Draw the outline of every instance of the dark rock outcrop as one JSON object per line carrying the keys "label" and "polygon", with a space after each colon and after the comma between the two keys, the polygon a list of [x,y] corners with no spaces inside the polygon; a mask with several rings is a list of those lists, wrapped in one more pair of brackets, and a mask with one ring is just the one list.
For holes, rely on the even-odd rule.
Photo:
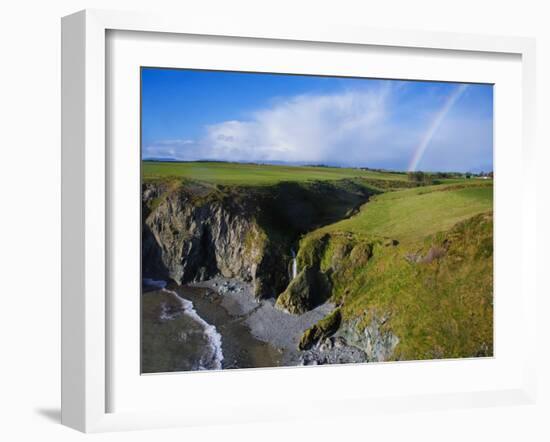
{"label": "dark rock outcrop", "polygon": [[302,314],[314,308],[324,302],[330,295],[330,282],[326,274],[313,267],[305,266],[290,283],[284,292],[278,297],[276,305],[279,308],[293,314]]}
{"label": "dark rock outcrop", "polygon": [[333,335],[337,331],[340,326],[342,318],[340,309],[338,308],[321,320],[305,331],[301,338],[299,345],[299,350],[307,350],[320,341]]}
{"label": "dark rock outcrop", "polygon": [[260,298],[275,297],[287,287],[291,277],[288,270],[292,259],[291,250],[299,236],[321,225],[341,219],[349,211],[366,201],[373,191],[365,185],[351,181],[299,183],[281,183],[271,186],[244,187],[204,184],[194,181],[169,180],[144,183],[142,189],[142,272],[144,277],[172,280],[179,284],[205,280],[218,275],[253,283],[255,295]]}
{"label": "dark rock outcrop", "polygon": [[158,197],[158,192],[150,192],[151,196],[162,201],[144,200],[147,206],[151,208],[143,223],[143,276],[168,278],[179,284],[208,279],[218,275],[254,283],[256,296],[261,297],[272,296],[286,284],[286,271],[277,271],[279,266],[273,264],[285,260],[279,247],[272,245],[264,230],[257,224],[256,217],[258,209],[251,200],[239,201],[216,196],[213,191],[204,198],[198,198],[183,189],[179,189]]}

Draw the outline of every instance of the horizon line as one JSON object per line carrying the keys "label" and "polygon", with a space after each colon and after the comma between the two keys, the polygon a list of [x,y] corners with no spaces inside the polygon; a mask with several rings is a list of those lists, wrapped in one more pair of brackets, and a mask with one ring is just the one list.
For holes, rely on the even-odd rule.
{"label": "horizon line", "polygon": [[[308,162],[286,162],[278,160],[268,161],[246,161],[230,160],[208,159],[185,160],[183,159],[156,157],[149,157],[140,159],[144,162],[187,163],[220,163],[233,164],[254,165],[277,166],[302,167],[334,168],[345,169],[364,169],[368,170],[392,173],[413,173],[417,172],[428,173],[468,174],[493,173],[493,169],[484,170],[481,167],[473,170],[462,171],[458,170],[417,170],[413,171],[405,169],[390,169],[379,167],[374,167],[363,165],[351,165]],[[474,171],[479,169],[479,172]]]}

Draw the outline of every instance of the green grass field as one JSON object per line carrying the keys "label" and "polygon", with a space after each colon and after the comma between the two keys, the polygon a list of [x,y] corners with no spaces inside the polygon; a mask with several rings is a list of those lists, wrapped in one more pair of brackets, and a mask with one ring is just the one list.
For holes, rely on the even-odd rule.
{"label": "green grass field", "polygon": [[324,167],[312,167],[265,165],[218,162],[164,162],[142,161],[142,174],[145,181],[150,180],[172,178],[179,178],[225,185],[270,185],[285,181],[301,182],[318,180],[323,181],[356,178],[396,181],[407,181],[407,176],[403,173],[387,173],[348,168]]}
{"label": "green grass field", "polygon": [[319,232],[345,231],[373,236],[390,237],[401,242],[421,241],[428,235],[448,230],[458,222],[477,214],[492,209],[493,197],[492,182],[482,183],[475,181],[465,183],[424,187],[391,192],[375,196],[367,204],[363,205],[359,214],[349,219],[321,228]]}

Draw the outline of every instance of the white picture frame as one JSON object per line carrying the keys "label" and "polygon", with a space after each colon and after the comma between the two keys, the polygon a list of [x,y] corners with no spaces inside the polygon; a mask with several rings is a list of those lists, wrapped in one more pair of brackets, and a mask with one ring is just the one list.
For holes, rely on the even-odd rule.
{"label": "white picture frame", "polygon": [[[106,35],[110,31],[132,31],[168,34],[231,37],[291,42],[329,43],[376,46],[380,48],[427,49],[474,52],[480,56],[487,53],[512,54],[521,57],[521,122],[521,144],[522,172],[526,177],[534,168],[535,40],[525,38],[349,28],[336,26],[328,28],[312,25],[296,28],[282,24],[269,26],[244,22],[218,23],[199,21],[191,17],[170,17],[109,11],[87,10],[62,18],[62,340],[62,424],[87,432],[206,424],[212,421],[227,422],[282,419],[304,414],[301,403],[284,408],[262,409],[241,401],[236,408],[213,416],[186,413],[177,409],[156,411],[109,412],[108,397],[112,387],[108,374],[111,355],[108,334],[110,316],[108,294],[110,231],[108,227],[110,195],[108,167],[106,121],[108,116],[106,71],[107,55]],[[390,412],[408,410],[533,403],[536,391],[534,359],[535,323],[524,321],[521,331],[526,350],[521,353],[523,373],[520,385],[512,382],[509,388],[470,391],[457,393],[395,394],[376,398],[339,398],[339,412],[343,414],[362,414],[381,410]],[[521,307],[524,317],[536,317],[535,265],[527,265],[527,256],[534,261],[535,233],[535,192],[521,190]],[[324,409],[320,400],[313,400],[311,413],[322,414]]]}

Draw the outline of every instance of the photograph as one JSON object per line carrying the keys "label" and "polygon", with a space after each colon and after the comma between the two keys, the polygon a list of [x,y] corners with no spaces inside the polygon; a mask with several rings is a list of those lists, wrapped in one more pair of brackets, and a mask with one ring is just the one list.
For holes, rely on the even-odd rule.
{"label": "photograph", "polygon": [[272,73],[141,67],[140,135],[141,139],[141,254],[140,330],[141,374],[215,370],[287,367],[493,357],[493,179],[493,84]]}

